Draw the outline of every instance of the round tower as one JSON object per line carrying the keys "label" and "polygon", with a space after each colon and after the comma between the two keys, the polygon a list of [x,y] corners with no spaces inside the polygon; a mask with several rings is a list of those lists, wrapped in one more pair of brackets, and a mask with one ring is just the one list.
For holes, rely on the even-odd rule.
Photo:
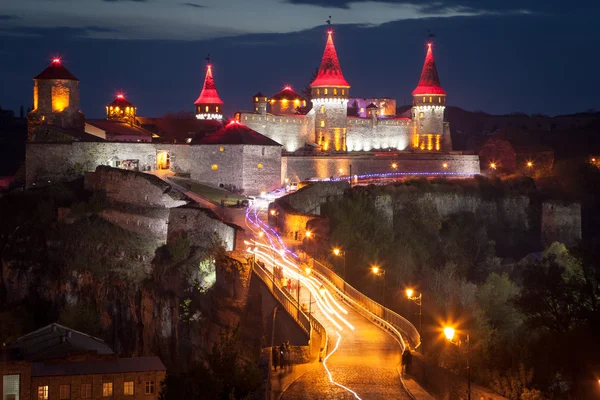
{"label": "round tower", "polygon": [[85,126],[85,117],[79,109],[79,80],[69,71],[64,66],[59,58],[54,58],[49,66],[34,78],[33,104],[33,108],[28,115],[28,138],[32,139],[36,128],[42,124],[46,124],[68,129],[83,131]]}
{"label": "round tower", "polygon": [[306,99],[296,92],[289,86],[285,86],[281,91],[271,97],[270,101],[271,113],[279,115],[293,115],[298,113],[298,109],[306,106]]}
{"label": "round tower", "polygon": [[253,96],[254,109],[256,113],[260,114],[263,116],[265,116],[267,112],[267,108],[268,100],[266,96],[260,92]]}
{"label": "round tower", "polygon": [[310,84],[315,122],[315,142],[320,145],[323,151],[346,151],[346,141],[347,109],[350,86],[343,76],[333,40],[333,31],[328,29],[328,36],[325,49],[320,67],[317,76],[314,81]]}
{"label": "round tower", "polygon": [[198,99],[194,102],[197,119],[201,119],[222,120],[223,114],[222,107],[224,103],[220,98],[217,92],[212,72],[212,68],[211,64],[208,64],[203,88]]}
{"label": "round tower", "polygon": [[136,114],[136,108],[133,104],[126,100],[123,94],[117,94],[116,98],[110,103],[106,107],[106,115],[108,120],[114,120],[126,122],[130,123],[134,123]]}
{"label": "round tower", "polygon": [[446,92],[442,89],[434,59],[432,49],[432,43],[427,43],[427,52],[420,79],[418,85],[412,93],[413,100],[412,115],[413,122],[415,126],[412,143],[413,148],[429,151],[451,150],[446,147],[443,142],[449,140],[449,132],[445,132],[444,119],[444,115],[446,100]]}

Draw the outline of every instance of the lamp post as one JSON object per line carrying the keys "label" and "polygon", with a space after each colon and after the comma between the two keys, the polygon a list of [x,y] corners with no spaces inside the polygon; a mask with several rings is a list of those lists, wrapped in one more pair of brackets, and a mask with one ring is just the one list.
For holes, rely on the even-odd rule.
{"label": "lamp post", "polygon": [[[311,312],[312,294],[310,290],[309,291],[309,307],[308,311],[309,315],[309,322],[311,317]],[[305,269],[305,273],[307,277],[309,276],[312,271],[310,267],[306,267]]]}
{"label": "lamp post", "polygon": [[307,230],[305,234],[306,238],[308,239],[312,239],[313,241],[313,256],[312,254],[313,262],[313,267],[314,269],[316,250],[316,235],[311,232],[312,231]]}
{"label": "lamp post", "polygon": [[334,248],[333,250],[333,254],[336,256],[342,256],[343,258],[343,274],[344,286],[343,290],[345,294],[346,269],[346,252],[338,248]]}
{"label": "lamp post", "polygon": [[[467,351],[467,375],[468,381],[467,396],[467,400],[471,400],[471,384],[470,361],[470,338],[469,334],[466,335]],[[445,327],[443,330],[446,338],[449,342],[453,344],[458,346],[460,344],[452,341],[455,335],[455,329],[451,327]]]}
{"label": "lamp post", "polygon": [[407,289],[406,290],[406,294],[408,299],[414,301],[419,307],[419,333],[421,337],[421,354],[424,354],[423,347],[422,325],[422,293],[419,293],[418,297],[414,294],[414,290],[409,288]]}
{"label": "lamp post", "polygon": [[371,268],[372,272],[377,276],[382,276],[383,280],[383,296],[382,300],[383,312],[383,319],[385,319],[386,312],[385,301],[385,291],[386,287],[385,276],[385,270],[374,264]]}

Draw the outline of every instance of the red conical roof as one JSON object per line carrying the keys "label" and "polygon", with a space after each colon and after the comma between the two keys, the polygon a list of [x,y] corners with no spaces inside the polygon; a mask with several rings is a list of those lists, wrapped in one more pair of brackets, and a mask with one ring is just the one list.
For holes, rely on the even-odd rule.
{"label": "red conical roof", "polygon": [[72,80],[79,81],[76,77],[62,65],[60,58],[54,58],[51,64],[39,74],[32,79],[40,79],[38,80],[46,79],[50,80],[55,79]]}
{"label": "red conical roof", "polygon": [[321,86],[337,86],[350,87],[350,86],[343,76],[333,41],[332,37],[332,33],[331,29],[328,33],[328,37],[321,64],[316,79],[311,83],[310,87]]}
{"label": "red conical roof", "polygon": [[212,73],[211,65],[210,64],[207,66],[207,70],[203,88],[200,95],[194,104],[197,105],[204,105],[206,104],[213,105],[211,104],[220,105],[224,104],[222,100],[220,99],[215,86],[214,79]]}
{"label": "red conical roof", "polygon": [[427,94],[444,95],[447,93],[442,89],[439,78],[432,51],[432,44],[428,42],[428,48],[420,79],[418,85],[412,93],[412,95],[423,95]]}

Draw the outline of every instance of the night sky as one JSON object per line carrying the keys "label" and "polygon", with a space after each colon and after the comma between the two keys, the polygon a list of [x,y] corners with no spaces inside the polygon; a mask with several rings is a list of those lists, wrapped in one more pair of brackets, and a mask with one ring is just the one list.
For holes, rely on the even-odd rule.
{"label": "night sky", "polygon": [[554,115],[600,108],[600,32],[596,18],[600,13],[600,1],[588,0],[559,1],[555,0],[395,0],[362,2],[327,0],[102,0],[0,0],[0,106],[18,111],[20,105],[31,106],[33,77],[48,65],[53,56],[60,56],[67,68],[81,80],[81,108],[91,118],[103,117],[105,107],[120,90],[138,107],[138,115],[161,116],[168,112],[193,111],[193,104],[201,89],[205,71],[205,58],[209,52],[213,60],[216,84],[228,117],[239,109],[252,109],[252,95],[260,91],[270,96],[289,84],[298,91],[308,84],[313,70],[319,65],[326,39],[325,21],[332,15],[335,43],[345,77],[352,86],[351,95],[357,97],[395,97],[399,105],[409,103],[411,92],[417,83],[424,58],[428,30],[435,34],[434,52],[442,85],[448,93],[448,105],[494,113],[526,112]]}

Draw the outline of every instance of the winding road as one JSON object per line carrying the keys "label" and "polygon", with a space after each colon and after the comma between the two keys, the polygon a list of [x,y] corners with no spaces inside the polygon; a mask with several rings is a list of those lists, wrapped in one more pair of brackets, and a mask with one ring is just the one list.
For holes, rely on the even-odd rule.
{"label": "winding road", "polygon": [[256,252],[256,257],[271,271],[275,265],[283,267],[285,276],[301,282],[300,304],[308,304],[311,297],[313,301],[311,307],[313,315],[327,330],[329,339],[328,354],[324,360],[292,383],[282,396],[283,400],[310,399],[411,399],[404,388],[397,371],[401,356],[401,346],[394,338],[337,298],[318,277],[305,273],[305,267],[294,253],[286,247],[283,241],[259,216],[259,211],[255,208],[249,208],[246,214],[246,225],[254,237],[247,242],[249,252]]}

